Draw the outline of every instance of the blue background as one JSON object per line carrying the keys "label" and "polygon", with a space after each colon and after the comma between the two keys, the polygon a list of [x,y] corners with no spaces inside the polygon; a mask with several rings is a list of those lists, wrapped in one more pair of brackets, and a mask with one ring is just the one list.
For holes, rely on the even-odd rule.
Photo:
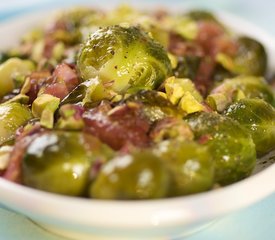
{"label": "blue background", "polygon": [[[270,240],[275,239],[275,193],[273,195],[250,207],[231,214],[218,220],[206,229],[187,238],[189,240],[253,240],[266,239]],[[180,1],[172,0],[158,0],[160,1],[147,0],[146,3],[167,4],[168,1],[171,5],[183,5],[189,7],[201,7],[216,10],[223,10],[240,16],[258,25],[275,36],[275,1],[271,0],[204,0],[184,0]],[[53,235],[41,229],[23,216],[19,215],[0,206],[0,240],[19,240],[23,239],[30,240],[63,240],[65,239]],[[8,0],[0,0],[0,21],[5,21],[16,16],[37,10],[44,9],[52,9],[58,7],[68,6],[78,3],[96,3],[96,1],[84,1],[68,0],[64,1],[52,0],[42,0],[38,1],[32,0]],[[115,4],[120,1],[111,1],[101,0],[100,4]],[[140,1],[122,1],[124,2],[137,4]]]}

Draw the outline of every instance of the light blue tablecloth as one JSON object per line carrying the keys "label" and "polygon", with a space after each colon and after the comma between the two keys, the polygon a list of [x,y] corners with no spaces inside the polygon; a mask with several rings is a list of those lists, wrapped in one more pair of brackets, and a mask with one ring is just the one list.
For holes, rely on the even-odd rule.
{"label": "light blue tablecloth", "polygon": [[[271,240],[275,239],[275,193],[262,201],[250,207],[231,214],[222,218],[204,230],[187,238],[189,240]],[[221,9],[243,17],[267,30],[275,36],[275,29],[274,25],[275,17],[274,13],[275,5],[275,1],[269,0],[263,0],[261,1],[255,0],[186,0],[178,1],[174,0],[169,0],[171,4],[185,4],[186,6],[203,7],[216,10]],[[55,236],[43,230],[23,216],[19,215],[0,206],[0,240],[64,240],[64,238]],[[57,1],[55,0],[27,0],[23,1],[19,0],[12,0],[6,1],[0,0],[0,21],[5,21],[17,15],[41,9],[72,5],[81,2],[76,0]],[[151,2],[160,4],[169,1],[167,0],[149,0],[146,2]],[[109,1],[101,0],[101,4],[104,3],[109,4]],[[96,1],[89,0],[84,2],[96,3]],[[114,4],[120,1],[113,1],[110,3]],[[128,2],[137,3],[137,1],[126,1]]]}

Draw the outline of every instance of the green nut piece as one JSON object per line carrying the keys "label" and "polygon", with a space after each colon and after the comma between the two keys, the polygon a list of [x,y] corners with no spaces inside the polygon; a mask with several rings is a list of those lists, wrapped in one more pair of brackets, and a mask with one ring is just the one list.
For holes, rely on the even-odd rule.
{"label": "green nut piece", "polygon": [[58,108],[60,101],[60,99],[51,95],[47,94],[42,94],[36,98],[32,105],[32,111],[34,116],[40,118],[41,126],[48,128],[52,128],[54,123],[54,114],[55,112]]}

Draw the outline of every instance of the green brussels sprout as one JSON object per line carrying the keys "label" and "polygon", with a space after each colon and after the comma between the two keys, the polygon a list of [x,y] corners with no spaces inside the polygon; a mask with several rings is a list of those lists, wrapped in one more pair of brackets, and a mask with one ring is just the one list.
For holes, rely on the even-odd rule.
{"label": "green brussels sprout", "polygon": [[[169,76],[172,70],[171,64],[166,52],[163,47],[148,36],[147,34],[136,27],[124,27],[116,25],[99,29],[99,30],[92,34],[81,50],[78,59],[77,63],[81,76],[84,80],[93,79],[95,83],[90,86],[95,93],[94,94],[97,101],[105,98],[106,92],[124,93],[127,92],[134,93],[141,89],[155,89]],[[91,96],[93,99],[93,92]]]}
{"label": "green brussels sprout", "polygon": [[264,47],[261,43],[254,39],[247,37],[239,37],[237,40],[238,47],[236,55],[233,58],[223,53],[219,53],[216,58],[217,62],[218,62],[226,69],[233,73],[238,74],[243,74],[250,75],[261,76],[265,75],[267,68],[267,55],[266,51]]}
{"label": "green brussels sprout", "polygon": [[271,105],[260,99],[242,99],[237,102],[229,106],[229,108],[225,111],[225,115],[236,120],[249,131],[251,135],[256,146],[256,150],[258,155],[263,155],[267,153],[275,148],[275,109]]}
{"label": "green brussels sprout", "polygon": [[211,189],[214,183],[214,162],[210,153],[207,146],[203,146],[197,143],[192,141],[187,141],[170,140],[164,141],[157,145],[155,151],[157,155],[163,159],[167,166],[170,170],[172,174],[172,182],[170,195],[174,196],[178,196],[196,193],[204,191]]}
{"label": "green brussels sprout", "polygon": [[186,56],[182,57],[179,57],[177,65],[175,69],[173,70],[174,72],[175,77],[180,78],[186,78],[194,80],[196,76],[201,61],[201,57],[197,56]]}
{"label": "green brussels sprout", "polygon": [[194,136],[189,125],[182,119],[180,118],[171,117],[167,117],[165,118],[160,120],[155,123],[152,128],[149,135],[153,142],[156,143],[162,142],[162,141],[170,139],[175,139],[180,141],[193,140]]}
{"label": "green brussels sprout", "polygon": [[184,15],[196,21],[212,21],[217,22],[217,20],[213,14],[207,11],[203,10],[192,10],[188,12]]}
{"label": "green brussels sprout", "polygon": [[135,94],[129,96],[125,101],[128,102],[137,102],[142,104],[143,105],[142,110],[151,123],[169,116],[176,116],[180,117],[182,114],[170,101],[166,99],[162,92],[160,92],[152,90],[142,90]]}
{"label": "green brussels sprout", "polygon": [[21,126],[25,124],[26,122],[32,118],[32,116],[31,112],[28,107],[19,103],[13,102],[11,103],[6,103],[0,104],[0,146],[4,143],[14,139],[16,130]]}
{"label": "green brussels sprout", "polygon": [[28,186],[50,192],[74,196],[79,196],[85,194],[90,182],[89,176],[91,168],[96,161],[105,162],[108,158],[112,156],[112,150],[108,147],[100,142],[97,138],[87,134],[79,132],[53,131],[43,133],[38,136],[31,142],[26,151],[22,164],[23,183]]}
{"label": "green brussels sprout", "polygon": [[22,60],[18,58],[11,58],[6,61],[0,65],[0,98],[11,92],[15,87],[15,78],[20,76],[25,76],[34,70],[34,65],[31,61],[27,60]]}
{"label": "green brussels sprout", "polygon": [[226,79],[230,79],[236,77],[236,74],[235,74],[231,72],[225,68],[220,64],[217,64],[214,70],[213,76],[213,80],[214,82],[219,84],[220,83]]}
{"label": "green brussels sprout", "polygon": [[199,27],[197,23],[192,19],[186,16],[178,16],[174,18],[171,18],[170,21],[170,29],[177,34],[185,39],[190,40],[195,40],[197,37],[199,31]]}
{"label": "green brussels sprout", "polygon": [[239,76],[234,78],[225,80],[211,91],[210,96],[218,94],[221,94],[225,96],[229,104],[235,101],[245,97],[248,98],[259,98],[264,100],[269,103],[273,104],[274,102],[274,95],[271,88],[267,83],[264,78],[260,77],[250,76]]}
{"label": "green brussels sprout", "polygon": [[215,181],[222,185],[227,185],[242,179],[250,175],[255,165],[256,157],[255,145],[250,135],[245,128],[244,128],[236,121],[228,117],[222,116],[216,113],[204,112],[200,112],[187,116],[186,120],[187,120],[193,131],[197,140],[202,143],[206,144],[209,148],[215,163]]}
{"label": "green brussels sprout", "polygon": [[145,150],[140,152],[136,152],[131,155],[126,155],[115,158],[109,161],[102,167],[98,176],[92,185],[91,184],[90,193],[91,197],[102,199],[119,199],[123,200],[130,199],[153,199],[165,197],[168,195],[170,180],[170,175],[168,170],[160,159],[148,150]]}

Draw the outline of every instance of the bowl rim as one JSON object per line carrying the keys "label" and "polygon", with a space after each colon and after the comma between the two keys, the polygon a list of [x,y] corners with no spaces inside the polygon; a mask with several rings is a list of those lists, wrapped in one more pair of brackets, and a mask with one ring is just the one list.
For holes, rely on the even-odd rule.
{"label": "bowl rim", "polygon": [[[0,202],[12,209],[36,220],[46,221],[50,223],[54,220],[59,223],[74,224],[81,226],[94,226],[104,228],[131,228],[135,229],[155,227],[164,227],[185,225],[212,219],[227,213],[250,205],[262,199],[275,191],[275,184],[270,180],[274,178],[275,168],[275,163],[266,169],[241,181],[222,188],[188,196],[165,199],[153,200],[121,201],[114,201],[77,198],[58,195],[41,191],[10,182],[4,179],[0,178]],[[242,33],[254,37],[259,40],[266,46],[269,57],[269,69],[275,70],[275,40],[267,33],[253,24],[239,17],[227,13],[223,11],[211,11],[227,26],[238,33]],[[22,26],[29,25],[49,14],[48,9],[47,11],[37,12],[13,18],[0,24],[0,30],[3,32],[2,37],[5,32],[10,33],[17,25]],[[72,208],[78,210],[72,212]]]}

